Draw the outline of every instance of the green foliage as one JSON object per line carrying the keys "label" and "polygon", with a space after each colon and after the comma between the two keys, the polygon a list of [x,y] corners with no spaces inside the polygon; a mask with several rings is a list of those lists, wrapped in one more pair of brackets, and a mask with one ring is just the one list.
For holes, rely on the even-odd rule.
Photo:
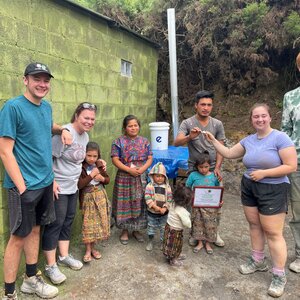
{"label": "green foliage", "polygon": [[242,16],[243,20],[247,26],[252,26],[252,27],[260,25],[269,8],[268,7],[265,1],[262,1],[258,3],[256,2],[250,3],[244,8],[242,12]]}
{"label": "green foliage", "polygon": [[289,63],[294,60],[294,51],[291,46],[291,40],[300,37],[300,0],[174,0],[77,0],[75,1],[115,20],[121,24],[151,38],[162,46],[159,59],[159,74],[158,97],[164,94],[168,94],[169,78],[169,69],[167,19],[167,8],[175,7],[176,17],[178,75],[179,89],[185,95],[179,94],[180,99],[191,99],[194,92],[200,88],[212,89],[216,85],[225,92],[229,94],[250,94],[260,87],[265,87],[275,82],[280,76],[286,83],[287,88],[291,79],[286,81],[288,70],[295,67]]}
{"label": "green foliage", "polygon": [[213,5],[209,7],[208,12],[212,14],[217,14],[219,10],[218,6],[214,5]]}
{"label": "green foliage", "polygon": [[199,0],[199,3],[202,5],[211,5],[213,1],[214,0]]}
{"label": "green foliage", "polygon": [[150,11],[153,6],[153,4],[158,1],[156,0],[74,0],[79,4],[85,6],[91,9],[95,9],[101,13],[101,9],[109,7],[112,8],[118,8],[122,10],[126,13],[130,15],[134,15],[139,13],[141,12],[145,12]]}
{"label": "green foliage", "polygon": [[300,14],[295,11],[294,11],[290,13],[287,18],[283,23],[284,27],[288,34],[294,38],[300,37]]}
{"label": "green foliage", "polygon": [[75,2],[90,9],[93,9],[97,3],[99,1],[97,0],[74,0],[74,2]]}
{"label": "green foliage", "polygon": [[[136,14],[141,12],[145,12],[150,10],[155,0],[108,0],[104,1],[105,3],[111,6],[117,6],[122,9],[126,12],[130,14]],[[98,3],[100,8],[101,6],[102,1]]]}
{"label": "green foliage", "polygon": [[278,109],[282,109],[283,107],[283,103],[282,99],[276,99],[275,101],[275,105]]}

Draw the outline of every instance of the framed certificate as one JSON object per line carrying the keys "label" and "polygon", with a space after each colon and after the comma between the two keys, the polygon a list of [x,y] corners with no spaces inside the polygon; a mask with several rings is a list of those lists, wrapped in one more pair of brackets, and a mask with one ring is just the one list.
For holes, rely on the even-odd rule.
{"label": "framed certificate", "polygon": [[216,186],[195,186],[194,188],[193,207],[197,207],[202,208],[200,207],[207,208],[218,208],[222,206],[222,202],[223,192],[224,188],[219,186],[215,187]]}

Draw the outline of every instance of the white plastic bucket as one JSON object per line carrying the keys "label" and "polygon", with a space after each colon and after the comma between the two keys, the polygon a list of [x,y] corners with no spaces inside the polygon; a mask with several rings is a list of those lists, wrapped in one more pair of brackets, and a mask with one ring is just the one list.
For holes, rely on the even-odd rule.
{"label": "white plastic bucket", "polygon": [[153,122],[149,124],[151,136],[151,146],[152,150],[167,150],[168,148],[168,133],[170,125],[169,123],[165,122]]}

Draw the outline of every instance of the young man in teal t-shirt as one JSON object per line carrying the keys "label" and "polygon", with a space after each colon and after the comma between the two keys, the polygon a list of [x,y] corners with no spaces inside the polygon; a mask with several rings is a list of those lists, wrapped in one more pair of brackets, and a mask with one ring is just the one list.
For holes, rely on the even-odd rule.
{"label": "young man in teal t-shirt", "polygon": [[24,95],[10,99],[5,103],[0,112],[0,156],[5,169],[4,187],[8,189],[8,208],[11,234],[4,255],[4,269],[5,295],[3,299],[17,299],[15,284],[18,269],[22,252],[24,251],[26,263],[26,274],[20,290],[25,293],[38,295],[43,298],[54,298],[58,293],[58,289],[48,284],[42,279],[41,274],[37,269],[37,265],[39,249],[40,226],[53,222],[55,218],[53,203],[53,183],[51,134],[61,134],[64,143],[69,144],[73,140],[69,132],[63,130],[61,126],[52,123],[52,110],[50,104],[42,98],[50,91],[50,81],[53,76],[47,66],[41,63],[31,63],[26,68],[24,73],[23,82],[26,88]]}

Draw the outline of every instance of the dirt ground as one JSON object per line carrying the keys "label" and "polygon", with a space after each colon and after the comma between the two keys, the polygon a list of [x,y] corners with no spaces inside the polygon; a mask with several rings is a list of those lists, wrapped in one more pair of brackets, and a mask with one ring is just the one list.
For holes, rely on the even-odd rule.
{"label": "dirt ground", "polygon": [[[178,268],[169,266],[166,262],[159,248],[159,241],[157,236],[154,250],[148,253],[145,249],[146,243],[140,243],[131,238],[127,246],[123,245],[119,242],[119,231],[113,227],[111,239],[103,245],[97,246],[104,256],[99,261],[95,260],[85,266],[79,271],[61,268],[68,278],[66,282],[59,287],[60,295],[55,299],[163,299],[273,299],[266,294],[271,278],[271,272],[259,272],[249,275],[240,275],[237,269],[238,265],[246,260],[250,250],[250,244],[247,225],[242,210],[238,195],[225,194],[220,233],[226,244],[224,248],[214,247],[214,255],[208,255],[204,250],[197,254],[193,253],[192,249],[188,244],[188,230],[185,234],[183,252],[187,254],[187,258],[183,267]],[[299,281],[300,275],[287,270],[288,281],[285,294],[279,299],[300,300],[300,288]],[[294,243],[287,223],[284,230],[288,246],[288,264],[293,258]],[[85,248],[81,245],[71,250],[75,257],[81,258]],[[33,296],[25,296],[21,294],[19,299],[40,299]],[[267,251],[268,263],[271,264]]]}

